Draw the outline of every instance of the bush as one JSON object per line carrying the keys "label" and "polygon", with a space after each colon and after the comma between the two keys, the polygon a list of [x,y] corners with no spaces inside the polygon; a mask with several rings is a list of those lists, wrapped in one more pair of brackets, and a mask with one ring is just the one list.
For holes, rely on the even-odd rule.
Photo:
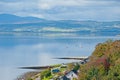
{"label": "bush", "polygon": [[120,40],[114,41],[114,42],[110,40],[108,41],[104,42],[106,43],[101,43],[96,46],[95,50],[92,55],[91,54],[90,60],[89,62],[82,66],[81,65],[79,76],[79,80],[120,80]]}
{"label": "bush", "polygon": [[42,74],[40,75],[41,77],[42,80],[45,76],[47,78],[51,76],[51,71],[50,70],[46,70],[40,73]]}

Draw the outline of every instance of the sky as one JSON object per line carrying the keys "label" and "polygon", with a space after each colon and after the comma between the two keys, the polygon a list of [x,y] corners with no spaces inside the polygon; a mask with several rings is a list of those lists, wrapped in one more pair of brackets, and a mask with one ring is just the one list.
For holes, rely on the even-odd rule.
{"label": "sky", "polygon": [[14,14],[20,16],[32,16],[46,19],[53,20],[89,20],[106,21],[115,21],[120,20],[120,0],[0,0],[0,14],[6,13],[7,14]]}

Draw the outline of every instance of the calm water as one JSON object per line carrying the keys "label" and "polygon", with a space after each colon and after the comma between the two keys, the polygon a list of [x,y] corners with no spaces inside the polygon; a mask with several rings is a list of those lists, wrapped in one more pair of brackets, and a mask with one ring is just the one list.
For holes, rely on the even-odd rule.
{"label": "calm water", "polygon": [[0,80],[14,80],[15,78],[23,73],[29,71],[27,70],[22,70],[18,69],[18,67],[25,66],[40,66],[52,64],[65,63],[70,62],[72,61],[64,60],[55,60],[51,58],[60,57],[72,57],[87,56],[91,55],[91,54],[95,48],[96,44],[103,42],[109,39],[117,40],[120,39],[120,38],[114,37],[87,37],[67,38],[51,37],[53,38],[43,38],[30,36],[28,37],[23,37],[5,36],[0,36]]}

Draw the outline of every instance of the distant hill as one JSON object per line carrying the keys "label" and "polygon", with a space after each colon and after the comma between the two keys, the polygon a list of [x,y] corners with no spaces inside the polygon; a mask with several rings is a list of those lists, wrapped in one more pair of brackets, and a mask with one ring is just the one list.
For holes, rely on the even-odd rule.
{"label": "distant hill", "polygon": [[[9,32],[19,32],[21,33],[26,32],[43,33],[47,34],[53,33],[51,34],[63,36],[64,35],[68,36],[69,33],[69,36],[76,36],[74,37],[79,36],[119,36],[120,32],[120,21],[103,22],[87,20],[87,21],[71,20],[47,20],[39,18],[33,17],[22,17],[9,14],[0,14],[0,35],[6,32],[9,34]],[[62,33],[60,34],[53,34],[55,33]]]}
{"label": "distant hill", "polygon": [[8,14],[0,14],[0,23],[8,24],[9,23],[28,23],[35,22],[44,21],[44,19],[33,17],[22,17],[14,15]]}

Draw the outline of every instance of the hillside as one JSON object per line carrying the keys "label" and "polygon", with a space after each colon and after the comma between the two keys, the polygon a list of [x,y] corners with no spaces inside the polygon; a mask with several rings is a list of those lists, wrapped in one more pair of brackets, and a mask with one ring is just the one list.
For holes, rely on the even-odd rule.
{"label": "hillside", "polygon": [[101,43],[96,46],[95,50],[91,56],[90,59],[90,61],[86,64],[82,66],[81,65],[79,76],[79,80],[120,80],[120,40],[114,41],[114,42],[110,40],[106,41],[105,43]]}
{"label": "hillside", "polygon": [[16,78],[15,80],[31,80],[32,77],[37,77],[35,76],[41,72],[36,72],[38,71],[34,72],[36,71],[32,72],[29,72],[25,73],[22,75]]}
{"label": "hillside", "polygon": [[[69,20],[59,20],[55,21],[51,20],[46,20],[34,17],[22,17],[14,15],[8,14],[0,14],[0,35],[15,35],[16,37],[16,34],[23,36],[24,34],[24,36],[28,35],[32,35],[30,33],[35,36],[35,35],[44,36],[48,36],[46,37],[53,36],[61,36],[70,37],[70,36],[74,37],[78,36],[76,37],[83,36],[119,36],[120,34],[120,21],[103,22],[93,21],[85,21]],[[44,33],[44,35],[42,34],[40,33]]]}
{"label": "hillside", "polygon": [[18,23],[26,23],[37,22],[44,21],[44,19],[37,18],[35,17],[30,17],[32,16],[28,17],[22,17],[10,14],[0,14],[0,24],[5,24]]}

